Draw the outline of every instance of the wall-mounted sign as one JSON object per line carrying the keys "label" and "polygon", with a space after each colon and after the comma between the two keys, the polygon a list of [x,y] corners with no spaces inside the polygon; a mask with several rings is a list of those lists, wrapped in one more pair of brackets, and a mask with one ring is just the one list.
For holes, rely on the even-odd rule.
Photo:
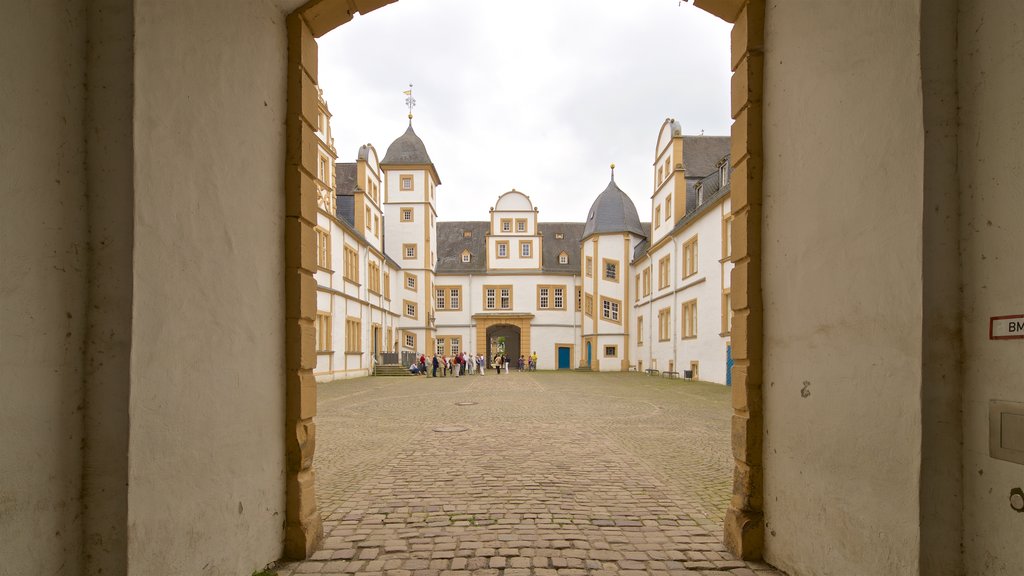
{"label": "wall-mounted sign", "polygon": [[990,325],[989,336],[991,340],[1018,339],[1024,339],[1024,314],[999,316],[990,318]]}

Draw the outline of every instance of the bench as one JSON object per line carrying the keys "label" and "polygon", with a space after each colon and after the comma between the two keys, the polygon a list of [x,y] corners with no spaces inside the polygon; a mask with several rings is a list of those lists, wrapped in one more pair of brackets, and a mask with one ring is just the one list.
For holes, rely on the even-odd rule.
{"label": "bench", "polygon": [[656,369],[646,369],[645,372],[646,372],[648,376],[654,375],[658,375],[661,373]]}
{"label": "bench", "polygon": [[662,377],[673,377],[678,378],[679,376],[679,372],[675,371],[666,371],[662,373]]}

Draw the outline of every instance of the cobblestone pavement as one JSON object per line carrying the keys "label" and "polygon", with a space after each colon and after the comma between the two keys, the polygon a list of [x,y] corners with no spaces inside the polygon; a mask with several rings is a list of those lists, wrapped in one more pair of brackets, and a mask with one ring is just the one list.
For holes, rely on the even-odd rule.
{"label": "cobblestone pavement", "polygon": [[406,576],[559,576],[593,574],[781,575],[766,564],[737,562],[721,546],[721,523],[731,490],[732,462],[729,443],[730,390],[722,386],[630,374],[543,372],[449,378],[369,378],[322,384],[319,388],[316,466],[318,503],[324,520],[325,540],[311,560],[277,567],[279,576],[313,573]]}

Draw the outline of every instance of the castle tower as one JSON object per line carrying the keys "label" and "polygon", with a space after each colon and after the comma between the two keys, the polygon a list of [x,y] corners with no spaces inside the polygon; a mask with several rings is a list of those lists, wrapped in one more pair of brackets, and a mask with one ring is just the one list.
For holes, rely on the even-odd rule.
{"label": "castle tower", "polygon": [[582,347],[581,364],[596,371],[611,371],[626,370],[629,365],[629,345],[630,309],[632,302],[629,269],[634,249],[646,236],[634,203],[615,183],[613,163],[611,180],[606,188],[596,199],[589,210],[581,241],[581,266],[583,305],[580,314],[580,325],[582,329]]}
{"label": "castle tower", "polygon": [[409,125],[405,133],[391,144],[380,163],[384,187],[383,208],[386,225],[385,234],[385,253],[400,264],[403,270],[394,299],[400,306],[400,351],[424,352],[433,350],[434,326],[434,310],[431,296],[437,255],[436,238],[436,188],[441,181],[421,139],[414,131],[410,114]]}

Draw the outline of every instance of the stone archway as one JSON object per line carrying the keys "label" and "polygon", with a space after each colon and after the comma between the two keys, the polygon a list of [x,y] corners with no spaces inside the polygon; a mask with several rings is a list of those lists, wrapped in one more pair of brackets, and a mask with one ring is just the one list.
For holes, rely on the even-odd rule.
{"label": "stone archway", "polygon": [[[316,385],[311,373],[316,361],[314,321],[317,295],[313,275],[316,269],[315,231],[316,201],[317,48],[315,39],[351,20],[357,14],[365,14],[397,0],[310,0],[288,16],[288,31],[285,260],[286,306],[286,516],[285,555],[298,559],[311,556],[323,531],[317,508],[312,465],[315,441]],[[732,24],[732,164],[733,255],[732,290],[733,397],[732,440],[735,464],[733,493],[724,528],[726,546],[739,558],[760,559],[763,550],[762,387],[761,205],[764,162],[762,135],[764,0],[694,0],[694,5]],[[477,323],[477,353],[485,353],[486,326],[481,318]],[[529,349],[529,320],[525,321],[523,348]]]}
{"label": "stone archway", "polygon": [[492,357],[499,353],[503,353],[513,364],[522,352],[521,341],[521,331],[518,326],[507,324],[495,324],[488,328],[486,332],[485,343],[485,356],[490,366]]}

